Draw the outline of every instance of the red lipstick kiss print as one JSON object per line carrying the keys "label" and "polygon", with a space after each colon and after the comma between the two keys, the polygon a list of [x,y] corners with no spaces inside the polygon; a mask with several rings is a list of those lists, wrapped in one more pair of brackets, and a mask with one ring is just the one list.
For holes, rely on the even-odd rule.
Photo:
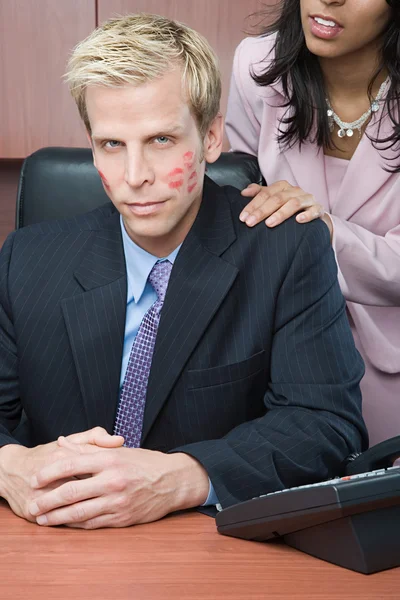
{"label": "red lipstick kiss print", "polygon": [[184,181],[183,176],[184,170],[178,167],[173,169],[169,174],[168,172],[168,184],[171,189],[178,189],[182,186]]}
{"label": "red lipstick kiss print", "polygon": [[103,173],[99,170],[98,171],[100,177],[104,186],[109,189],[110,187],[110,186],[106,178]]}

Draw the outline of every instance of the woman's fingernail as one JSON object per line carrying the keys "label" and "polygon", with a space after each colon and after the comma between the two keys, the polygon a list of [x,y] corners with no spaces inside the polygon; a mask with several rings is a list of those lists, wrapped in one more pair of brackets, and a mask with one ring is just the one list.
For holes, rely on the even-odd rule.
{"label": "woman's fingernail", "polygon": [[275,224],[276,222],[276,218],[272,216],[270,217],[266,220],[266,224],[269,226],[271,226]]}
{"label": "woman's fingernail", "polygon": [[246,212],[242,212],[239,217],[239,219],[243,222],[245,222],[247,218],[249,215],[250,214]]}
{"label": "woman's fingernail", "polygon": [[254,216],[250,216],[246,219],[246,223],[248,226],[252,226],[256,224],[256,218]]}
{"label": "woman's fingernail", "polygon": [[297,221],[304,221],[305,219],[305,215],[303,214],[301,214],[297,216]]}

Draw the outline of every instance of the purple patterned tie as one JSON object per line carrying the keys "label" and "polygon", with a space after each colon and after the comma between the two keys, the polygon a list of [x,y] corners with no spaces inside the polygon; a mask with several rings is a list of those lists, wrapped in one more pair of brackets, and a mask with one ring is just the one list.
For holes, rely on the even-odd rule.
{"label": "purple patterned tie", "polygon": [[157,294],[157,299],[144,315],[132,347],[121,392],[114,429],[114,433],[125,438],[125,447],[139,447],[141,438],[147,386],[160,316],[172,268],[172,264],[168,261],[162,261],[155,264],[149,276],[149,280]]}

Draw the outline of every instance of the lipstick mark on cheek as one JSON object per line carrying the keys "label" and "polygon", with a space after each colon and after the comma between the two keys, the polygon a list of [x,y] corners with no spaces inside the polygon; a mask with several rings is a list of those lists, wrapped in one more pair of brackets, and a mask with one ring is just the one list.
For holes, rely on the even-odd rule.
{"label": "lipstick mark on cheek", "polygon": [[110,186],[106,178],[102,172],[103,171],[98,170],[98,172],[103,183],[105,187],[109,189],[110,187]]}
{"label": "lipstick mark on cheek", "polygon": [[174,176],[183,174],[183,172],[184,172],[182,168],[174,168],[168,175],[169,177],[173,177]]}
{"label": "lipstick mark on cheek", "polygon": [[188,189],[188,193],[190,193],[194,190],[197,185],[198,181],[198,175],[196,171],[193,171],[189,177],[188,186],[187,191]]}
{"label": "lipstick mark on cheek", "polygon": [[194,154],[192,151],[188,151],[183,155],[184,163],[185,167],[189,170],[193,167],[193,158]]}
{"label": "lipstick mark on cheek", "polygon": [[178,189],[183,186],[184,181],[183,176],[184,172],[182,168],[177,167],[168,173],[167,178],[168,185],[170,189]]}
{"label": "lipstick mark on cheek", "polygon": [[173,189],[177,189],[183,186],[183,179],[179,179],[181,180],[171,181],[169,183],[169,188]]}

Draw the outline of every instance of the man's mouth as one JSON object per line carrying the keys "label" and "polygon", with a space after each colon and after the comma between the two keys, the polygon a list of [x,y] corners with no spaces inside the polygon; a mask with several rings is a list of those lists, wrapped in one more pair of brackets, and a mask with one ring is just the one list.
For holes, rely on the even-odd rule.
{"label": "man's mouth", "polygon": [[168,201],[167,200],[163,201],[154,202],[140,203],[132,203],[128,205],[129,209],[134,215],[139,216],[151,215],[159,211],[162,207]]}

